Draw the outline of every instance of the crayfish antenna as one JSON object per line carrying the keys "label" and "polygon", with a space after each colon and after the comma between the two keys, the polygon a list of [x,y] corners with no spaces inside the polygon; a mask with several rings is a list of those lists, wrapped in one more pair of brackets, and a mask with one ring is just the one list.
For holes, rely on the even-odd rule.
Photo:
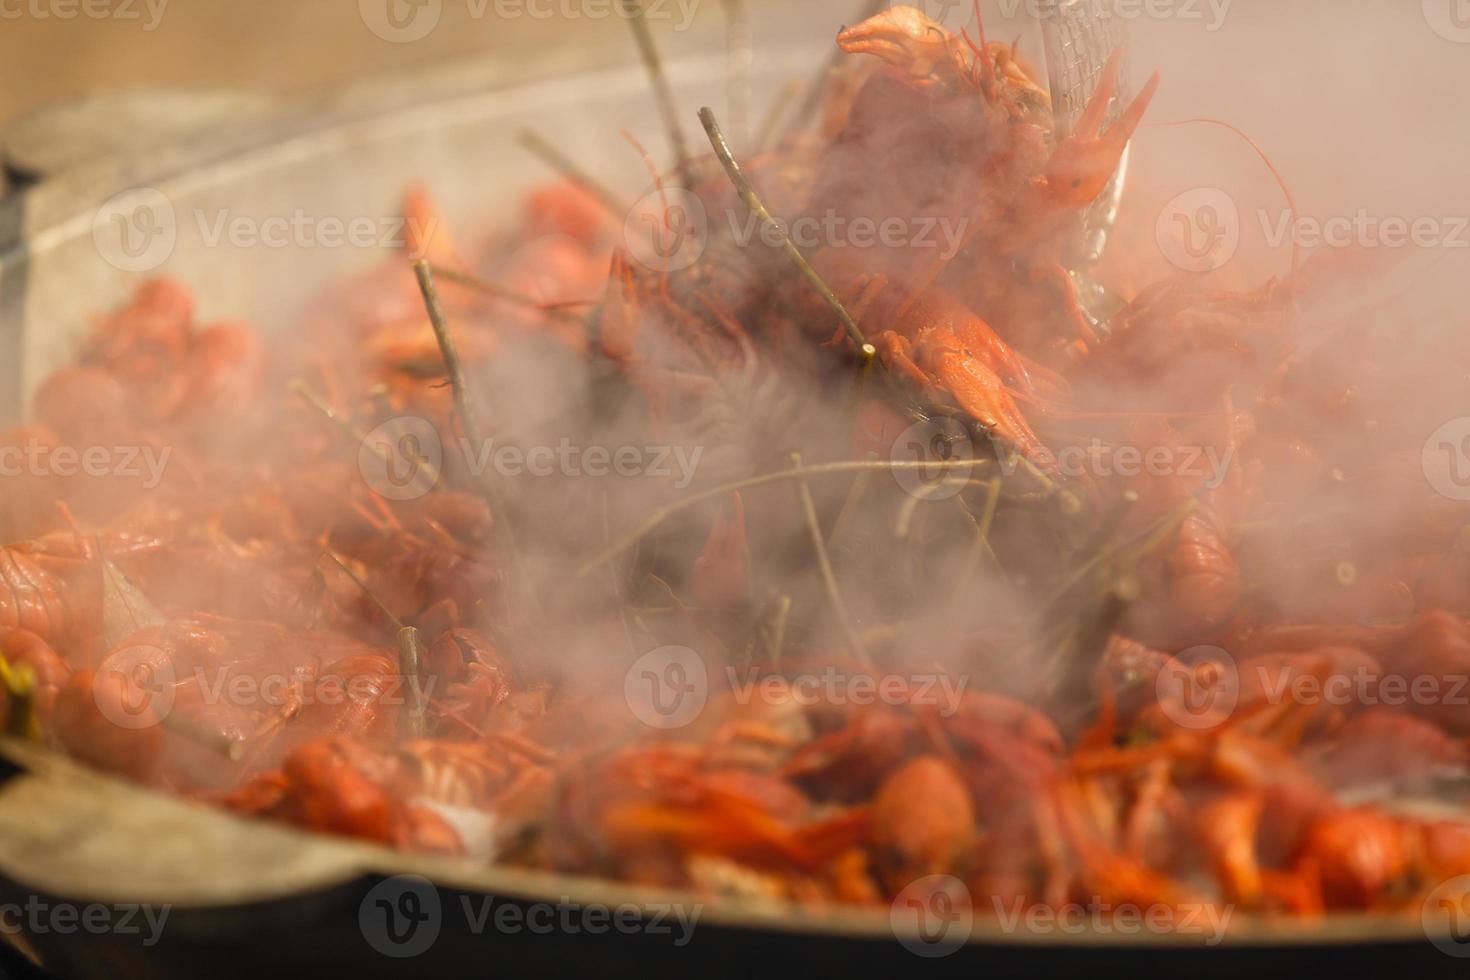
{"label": "crayfish antenna", "polygon": [[1120,148],[1128,143],[1138,128],[1161,84],[1161,73],[1155,72],[1139,94],[1108,131],[1105,138],[1111,144]]}

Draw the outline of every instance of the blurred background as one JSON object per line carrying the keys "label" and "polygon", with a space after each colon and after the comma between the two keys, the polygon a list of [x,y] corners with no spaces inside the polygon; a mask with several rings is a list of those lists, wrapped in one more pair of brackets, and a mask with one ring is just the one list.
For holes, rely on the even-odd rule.
{"label": "blurred background", "polygon": [[[1259,156],[1242,137],[1221,127],[1170,123],[1203,117],[1230,123],[1253,140],[1290,186],[1301,214],[1331,218],[1359,210],[1409,219],[1470,214],[1470,141],[1459,100],[1470,69],[1470,0],[1091,0],[1124,23],[1132,44],[1131,69],[1136,86],[1155,68],[1163,73],[1164,85],[1137,140],[1135,196],[1143,194],[1139,235],[1151,236],[1157,210],[1179,194],[1199,187],[1222,188],[1245,207],[1280,211],[1285,197]],[[370,77],[409,78],[409,82],[369,91],[411,98],[416,71],[478,69],[502,83],[523,63],[551,58],[565,75],[637,57],[625,21],[608,0],[0,0],[0,144],[30,157],[51,156],[60,130],[14,125],[35,108],[94,94],[143,88],[234,89],[281,98],[272,109],[310,107],[323,92]],[[838,28],[859,18],[865,0],[648,0],[650,25],[669,58],[697,50],[724,57],[731,12],[744,9],[753,41],[755,70],[770,77],[810,78]],[[991,39],[1016,40],[1034,56],[1040,47],[1035,14],[1048,0],[981,0]],[[955,30],[973,22],[973,0],[915,0],[928,14]],[[1263,241],[1262,222],[1244,222],[1242,252],[1276,258],[1275,268],[1248,267],[1249,275],[1279,270],[1283,251]],[[793,42],[810,43],[812,58],[775,65],[770,51]],[[652,119],[636,136],[657,142],[660,129]],[[1470,256],[1470,248],[1440,250],[1455,261]],[[685,119],[693,127],[693,106],[684,106]],[[751,109],[753,126],[766,107]]]}
{"label": "blurred background", "polygon": [[62,19],[67,4],[6,0],[5,11],[22,15],[0,18],[0,59],[7,80],[0,88],[0,125],[33,106],[119,86],[188,85],[227,87],[242,85],[283,93],[379,71],[390,71],[477,53],[512,52],[523,45],[572,43],[578,26],[594,27],[589,21],[519,19],[513,23],[472,18],[468,3],[447,3],[440,27],[416,44],[397,44],[375,36],[365,25],[356,0],[153,0],[152,12],[145,0],[126,4],[139,16],[124,20],[123,0],[112,5],[118,16],[99,18],[77,14]]}

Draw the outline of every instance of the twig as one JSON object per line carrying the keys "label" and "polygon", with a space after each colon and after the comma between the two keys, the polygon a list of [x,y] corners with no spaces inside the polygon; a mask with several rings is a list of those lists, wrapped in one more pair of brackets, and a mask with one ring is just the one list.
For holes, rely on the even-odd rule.
{"label": "twig", "polygon": [[[302,378],[295,378],[287,386],[345,434],[359,447],[366,446],[386,463],[392,463],[392,454],[381,445],[369,441],[370,434],[348,419],[341,416],[313,389]],[[429,485],[435,488],[439,485],[442,475],[439,471],[427,458],[420,456],[412,461],[420,467],[430,479]]]}
{"label": "twig", "polygon": [[[845,537],[849,525],[855,518],[858,506],[867,489],[872,476],[872,471],[866,470],[858,473],[853,481],[843,505],[834,523],[829,539],[829,544],[835,545]],[[870,451],[867,455],[867,461],[874,461],[878,458],[876,453]]]}
{"label": "twig", "polygon": [[981,479],[970,476],[945,477],[932,486],[925,487],[915,492],[911,492],[900,508],[895,524],[894,535],[900,539],[907,539],[910,533],[913,516],[920,504],[930,501],[932,497],[942,492],[957,488],[961,490],[976,484],[993,485],[999,478]]}
{"label": "twig", "polygon": [[966,459],[940,462],[928,461],[888,461],[878,460],[848,461],[820,464],[785,470],[735,481],[696,493],[674,504],[668,505],[656,511],[631,532],[582,566],[578,572],[578,577],[583,577],[613,558],[671,517],[685,509],[738,490],[800,478],[868,470],[888,471],[945,469],[958,466],[972,467],[989,462]]}
{"label": "twig", "polygon": [[[608,582],[619,616],[629,653],[636,659],[637,647],[634,639],[627,606],[619,583],[616,569],[610,566],[608,570]],[[604,543],[610,542],[611,530],[609,517],[608,494],[605,489],[601,495],[602,526]]]}
{"label": "twig", "polygon": [[446,369],[451,384],[456,409],[464,426],[466,435],[477,449],[484,446],[483,434],[454,339],[443,310],[431,267],[425,259],[413,262],[413,268]]}
{"label": "twig", "polygon": [[592,196],[619,222],[625,221],[632,206],[564,154],[533,129],[523,128],[517,132],[517,140],[528,150],[540,158],[570,182]]}
{"label": "twig", "polygon": [[[789,135],[799,130],[813,116],[820,105],[830,79],[840,63],[845,53],[840,47],[835,47],[828,59],[807,85],[805,95],[799,108],[788,124],[785,131]],[[877,14],[889,5],[888,0],[869,0],[861,10],[857,22],[861,22]]]}
{"label": "twig", "polygon": [[343,559],[330,549],[324,549],[321,553],[339,567],[358,588],[373,602],[389,621],[396,630],[402,631],[407,626],[370,587],[367,583],[349,567]]}
{"label": "twig", "polygon": [[811,266],[801,252],[768,211],[736,160],[712,110],[706,107],[700,110],[700,118],[716,154],[747,208],[765,225],[776,229],[779,233],[784,250],[803,275],[833,310],[856,347],[864,363],[871,361],[876,354],[876,349],[865,338],[859,326],[836,295]]}
{"label": "twig", "polygon": [[800,92],[802,87],[800,82],[792,82],[782,87],[771,103],[755,135],[753,146],[754,152],[759,153],[765,152],[770,146],[779,123],[786,110]]}
{"label": "twig", "polygon": [[[999,476],[990,480],[985,508],[979,520],[970,517],[975,529],[975,536],[966,563],[965,571],[956,590],[956,594],[962,597],[966,594],[975,577],[976,567],[981,556],[988,555],[995,566],[1000,569],[1000,562],[989,539],[1000,500],[1003,481]],[[962,498],[955,497],[962,511],[969,515]]]}
{"label": "twig", "polygon": [[426,699],[422,684],[423,647],[419,632],[415,627],[407,626],[399,630],[397,638],[399,654],[399,671],[408,689],[409,699],[406,712],[401,716],[408,738],[423,737],[425,727]]}
{"label": "twig", "polygon": [[771,642],[770,655],[773,670],[779,670],[784,652],[786,632],[789,618],[792,607],[792,601],[789,595],[782,594],[779,599],[774,622],[773,635]]}
{"label": "twig", "polygon": [[404,623],[370,587],[366,582],[351,569],[341,557],[329,549],[324,549],[323,554],[339,567],[369,600],[374,603],[397,631],[396,637],[399,654],[399,671],[408,687],[409,695],[409,711],[405,719],[408,737],[420,737],[423,733],[423,724],[425,699],[421,681],[422,645],[418,630]]}
{"label": "twig", "polygon": [[1119,559],[1123,566],[1134,565],[1168,538],[1198,507],[1198,499],[1192,498],[1178,508],[1160,518],[1138,539],[1139,544],[1131,548],[1121,545],[1111,549],[1101,550],[1076,568],[1063,585],[1042,608],[1047,614],[1057,610],[1074,588],[1089,574],[1111,559]]}
{"label": "twig", "polygon": [[1023,469],[1038,482],[1048,492],[1058,496],[1064,512],[1071,515],[1080,514],[1083,508],[1081,500],[1069,490],[1064,490],[1032,461],[1019,453],[1013,452],[1010,457],[1011,468],[1018,466]]}
{"label": "twig", "polygon": [[690,171],[690,156],[686,138],[678,119],[677,107],[670,84],[663,70],[662,62],[648,26],[641,0],[621,0],[623,10],[629,22],[649,75],[655,98],[665,125],[681,177],[686,178]]}
{"label": "twig", "polygon": [[744,0],[722,0],[727,24],[727,57],[728,97],[732,128],[738,145],[748,146],[750,135],[749,127],[751,88],[750,80],[753,52],[750,26]]}
{"label": "twig", "polygon": [[[813,547],[831,606],[842,630],[851,653],[866,666],[871,663],[861,640],[853,626],[840,592],[825,544],[825,540],[816,511],[814,502],[804,476],[798,476],[796,484],[800,502],[810,531]],[[799,453],[791,453],[789,459],[793,468],[799,471],[804,467]]]}
{"label": "twig", "polygon": [[[524,307],[545,315],[580,323],[583,318],[557,305],[549,305],[527,296],[512,291],[480,279],[471,274],[439,266],[430,266],[434,277],[462,285],[508,303]],[[588,301],[587,306],[596,305]]]}
{"label": "twig", "polygon": [[[460,357],[441,304],[431,268],[425,260],[413,262],[413,268],[452,387],[456,410],[462,420],[466,436],[478,454],[487,445]],[[518,572],[521,568],[514,530],[493,481],[482,476],[479,480],[482,492],[496,519],[496,536],[511,564]],[[517,588],[527,592],[527,583],[519,583]],[[535,605],[534,595],[528,593],[527,597]]]}

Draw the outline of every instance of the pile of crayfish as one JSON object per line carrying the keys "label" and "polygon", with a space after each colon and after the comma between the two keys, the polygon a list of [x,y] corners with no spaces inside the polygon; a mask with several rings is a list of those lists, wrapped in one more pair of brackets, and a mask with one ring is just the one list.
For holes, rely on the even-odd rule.
{"label": "pile of crayfish", "polygon": [[[534,191],[509,235],[455,241],[426,189],[407,194],[408,252],[326,292],[287,339],[269,344],[246,323],[200,323],[184,285],[152,279],[93,327],[76,360],[40,384],[31,422],[0,437],[38,459],[77,446],[137,446],[169,461],[160,479],[26,472],[0,496],[0,649],[7,729],[134,780],[251,815],[391,846],[745,899],[882,905],[920,881],[960,882],[974,905],[1218,905],[1262,915],[1407,911],[1470,867],[1470,809],[1455,817],[1469,767],[1470,509],[1426,480],[1422,446],[1463,399],[1470,347],[1354,299],[1361,258],[1315,254],[1254,289],[1187,272],[1137,289],[1079,282],[1074,243],[1150,107],[1158,78],[1123,100],[1115,57],[1083,114],[1063,132],[1036,72],[1013,47],[949,31],[912,7],[894,7],[838,35],[844,53],[817,120],[764,147],[716,148],[655,176],[653,200],[697,201],[711,218],[698,260],[676,270],[638,261],[622,213],[579,177]],[[830,242],[816,250],[734,233],[756,199],[773,216],[959,226],[954,249]],[[486,462],[571,445],[583,459],[542,474]],[[1149,469],[1067,463],[1123,449],[1173,463]]]}

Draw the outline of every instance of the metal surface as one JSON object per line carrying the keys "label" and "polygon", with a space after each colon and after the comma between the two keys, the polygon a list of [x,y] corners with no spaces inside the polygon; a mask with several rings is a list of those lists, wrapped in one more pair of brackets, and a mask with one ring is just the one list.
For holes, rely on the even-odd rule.
{"label": "metal surface", "polygon": [[[363,976],[411,975],[480,976],[490,964],[515,976],[745,976],[769,970],[895,972],[918,968],[936,976],[1114,967],[1133,977],[1228,976],[1263,966],[1324,969],[1372,962],[1434,976],[1461,965],[1429,945],[1416,918],[1331,917],[1317,924],[1238,920],[1236,933],[1216,948],[1196,936],[1077,932],[1037,934],[1005,927],[997,916],[977,917],[967,942],[945,957],[925,962],[899,944],[885,908],[845,910],[727,901],[581,878],[555,876],[398,853],[358,842],[309,836],[284,827],[246,820],[138,789],[23,743],[0,742],[0,757],[14,764],[0,788],[0,904],[36,897],[80,903],[146,903],[171,909],[161,943],[144,947],[139,936],[28,937],[45,960],[79,976],[258,976],[264,969],[319,970]],[[646,920],[674,905],[700,914],[688,946],[649,930],[593,935],[559,927],[548,933],[478,926],[486,897],[518,907],[635,907]],[[404,962],[379,952],[361,922],[387,879],[413,874],[434,883],[438,936],[424,953]]]}

